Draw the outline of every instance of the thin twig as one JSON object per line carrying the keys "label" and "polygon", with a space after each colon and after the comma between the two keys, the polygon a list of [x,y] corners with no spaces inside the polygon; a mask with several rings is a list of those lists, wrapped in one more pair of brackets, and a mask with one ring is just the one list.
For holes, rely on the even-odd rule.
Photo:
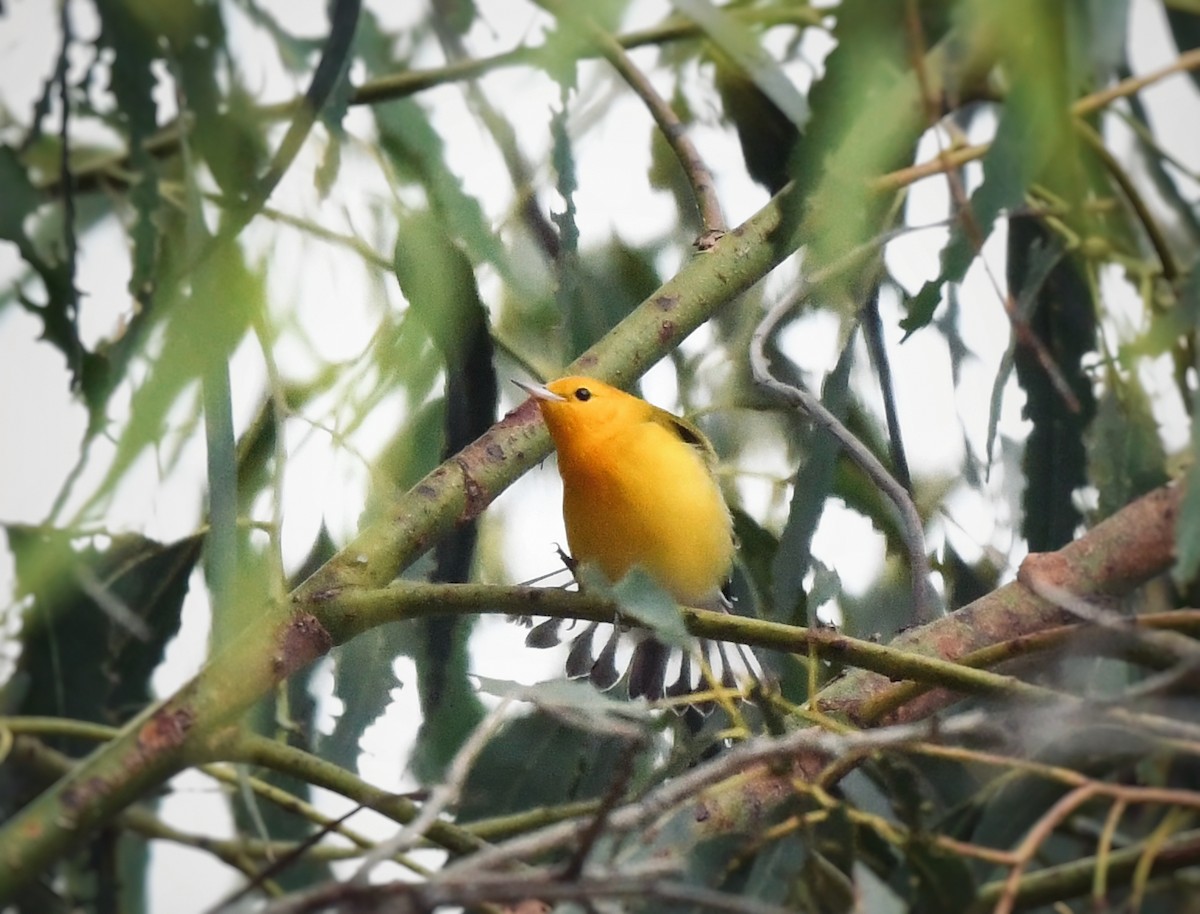
{"label": "thin twig", "polygon": [[[1098,856],[1077,858],[1061,864],[1046,866],[1022,879],[1017,896],[1023,909],[1046,905],[1072,897],[1082,897],[1095,890],[1097,867],[1105,865],[1108,879],[1130,878],[1149,852],[1154,855],[1155,874],[1159,875],[1194,866],[1200,857],[1200,830],[1179,833],[1151,849],[1151,841],[1141,841],[1111,852],[1104,861]],[[1004,883],[995,881],[979,886],[976,897],[976,909],[987,910],[985,906],[999,899],[1004,889]],[[1087,910],[1103,911],[1102,905]],[[1127,907],[1123,910],[1137,910]]]}
{"label": "thin twig", "polygon": [[580,13],[570,0],[538,0],[540,5],[561,20],[569,20],[583,28],[602,54],[642,100],[677,159],[693,192],[704,232],[696,243],[699,250],[707,250],[728,228],[716,193],[712,174],[686,132],[685,126],[649,80],[633,63],[621,43],[585,13]]}
{"label": "thin twig", "polygon": [[1194,49],[1180,55],[1170,64],[1144,75],[1123,80],[1106,89],[1092,93],[1076,101],[1070,112],[1077,117],[1082,117],[1106,106],[1117,99],[1134,94],[1154,83],[1176,74],[1200,68],[1200,49]]}
{"label": "thin twig", "polygon": [[[705,788],[745,772],[751,767],[776,760],[792,760],[803,752],[832,757],[869,748],[877,749],[932,739],[976,736],[990,727],[987,716],[982,711],[972,711],[940,721],[928,721],[863,732],[836,733],[807,728],[779,737],[758,737],[728,751],[657,788],[641,800],[614,810],[609,818],[610,833],[627,832],[650,825],[679,805],[693,799]],[[470,873],[477,879],[480,873],[510,863],[523,861],[555,849],[573,845],[590,823],[590,818],[557,824],[479,852],[447,866],[439,875],[438,879],[455,879]]]}
{"label": "thin twig", "polygon": [[1020,889],[1021,877],[1033,857],[1058,825],[1078,808],[1097,794],[1101,786],[1100,782],[1090,782],[1067,793],[1046,812],[1018,847],[1017,851],[1020,861],[1010,872],[1005,884],[1004,891],[992,914],[1011,914]]}
{"label": "thin twig", "polygon": [[438,880],[425,883],[394,882],[385,885],[357,886],[336,883],[323,885],[310,892],[294,895],[266,908],[267,914],[298,914],[318,910],[351,910],[365,914],[372,912],[427,912],[450,906],[478,907],[490,903],[517,903],[535,899],[541,902],[575,901],[584,904],[606,898],[652,899],[676,905],[735,914],[787,914],[790,909],[753,899],[678,881],[679,861],[661,858],[623,871],[598,870],[573,881],[562,880],[547,868],[516,873],[484,874],[461,880]]}
{"label": "thin twig", "polygon": [[360,885],[366,884],[371,871],[380,863],[406,851],[424,837],[425,831],[449,808],[457,804],[467,778],[476,760],[503,720],[511,701],[507,696],[480,722],[455,755],[443,782],[433,789],[417,817],[398,831],[392,838],[379,844],[367,854],[352,878],[353,882]]}
{"label": "thin twig", "polygon": [[791,295],[781,298],[758,325],[751,339],[750,360],[754,380],[760,386],[804,411],[808,418],[834,437],[856,463],[892,502],[900,515],[903,537],[908,554],[914,592],[915,616],[921,622],[927,622],[941,614],[940,601],[931,584],[931,569],[926,551],[921,517],[909,493],[888,471],[873,453],[861,442],[809,392],[777,380],[771,372],[765,350],[765,343],[781,320],[811,293],[811,286],[803,285]]}
{"label": "thin twig", "polygon": [[1028,565],[1023,565],[1018,579],[1040,597],[1064,609],[1083,620],[1152,645],[1159,650],[1173,655],[1181,661],[1191,664],[1200,663],[1200,645],[1191,637],[1172,631],[1156,631],[1139,628],[1132,620],[1073,593],[1050,580],[1046,574],[1029,570]]}
{"label": "thin twig", "polygon": [[1194,639],[1178,632],[1149,630],[1138,626],[1130,619],[1096,604],[1051,581],[1048,575],[1036,569],[1036,565],[1026,562],[1019,573],[1019,580],[1041,598],[1064,609],[1083,620],[1106,630],[1119,633],[1130,641],[1143,644],[1178,661],[1175,665],[1124,690],[1112,700],[1124,706],[1133,699],[1145,697],[1163,692],[1175,686],[1181,681],[1193,678],[1200,669],[1200,647]]}

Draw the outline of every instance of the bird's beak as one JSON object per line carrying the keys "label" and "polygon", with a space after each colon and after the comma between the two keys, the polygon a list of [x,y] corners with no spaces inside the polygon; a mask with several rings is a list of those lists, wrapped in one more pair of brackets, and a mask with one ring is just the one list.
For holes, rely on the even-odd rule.
{"label": "bird's beak", "polygon": [[529,384],[513,379],[513,383],[524,390],[533,397],[539,400],[555,402],[565,402],[566,398],[555,393],[544,386]]}

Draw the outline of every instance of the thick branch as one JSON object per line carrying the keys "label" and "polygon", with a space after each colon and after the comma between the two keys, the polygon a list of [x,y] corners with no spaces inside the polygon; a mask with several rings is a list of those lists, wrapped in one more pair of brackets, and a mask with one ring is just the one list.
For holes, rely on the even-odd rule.
{"label": "thick branch", "polygon": [[[1081,596],[1125,594],[1172,567],[1175,521],[1182,495],[1182,488],[1168,485],[1143,496],[1057,552],[1029,555],[1023,564],[1017,580],[939,620],[897,636],[890,646],[954,662],[978,650],[1074,620],[1071,613],[1034,595],[1019,579],[1031,569],[1065,590]],[[823,690],[818,699],[823,710],[845,716],[861,726],[922,719],[956,698],[942,689],[930,692],[883,716],[875,715],[874,709],[888,704],[889,692],[906,686],[868,671],[854,671]]]}

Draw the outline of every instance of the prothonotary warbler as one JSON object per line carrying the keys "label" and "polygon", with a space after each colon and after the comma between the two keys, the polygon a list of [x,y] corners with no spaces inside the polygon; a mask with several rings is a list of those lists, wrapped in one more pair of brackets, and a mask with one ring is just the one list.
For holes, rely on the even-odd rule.
{"label": "prothonotary warbler", "polygon": [[[563,488],[563,513],[569,549],[575,563],[597,569],[609,582],[617,583],[638,565],[683,605],[711,608],[729,606],[721,591],[731,573],[735,549],[731,517],[714,474],[716,454],[703,434],[688,422],[637,397],[590,377],[570,376],[539,386],[516,382],[535,398],[554,442]],[[648,640],[631,665],[630,694],[655,698],[685,690],[681,686],[663,689],[667,652],[663,645]]]}

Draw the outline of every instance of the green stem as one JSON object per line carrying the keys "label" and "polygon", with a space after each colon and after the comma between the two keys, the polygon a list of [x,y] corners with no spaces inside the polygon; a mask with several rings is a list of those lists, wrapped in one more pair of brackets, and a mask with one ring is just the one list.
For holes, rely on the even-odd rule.
{"label": "green stem", "polygon": [[[699,637],[800,654],[812,651],[825,660],[834,660],[897,680],[912,680],[969,694],[991,694],[1031,700],[1060,699],[1060,693],[1020,681],[1014,677],[971,668],[934,657],[844,635],[833,629],[801,627],[700,609],[683,608],[683,618],[689,632]],[[606,598],[548,588],[507,587],[479,584],[452,585],[405,583],[376,590],[353,590],[336,599],[339,615],[345,627],[330,632],[338,643],[384,623],[432,616],[472,613],[543,616],[637,626],[637,621],[620,617],[618,605]]]}
{"label": "green stem", "polygon": [[[252,733],[239,732],[229,745],[229,759],[257,765],[290,775],[307,783],[336,793],[402,824],[409,824],[420,813],[420,806],[407,798],[372,786],[345,769],[298,749]],[[477,850],[485,844],[481,839],[450,823],[437,820],[425,833],[425,837],[431,842],[457,854]]]}
{"label": "green stem", "polygon": [[[1016,899],[1020,909],[1036,907],[1087,895],[1093,886],[1099,858],[1093,856],[1042,869],[1022,877]],[[1161,875],[1195,865],[1200,858],[1200,829],[1177,833],[1166,840],[1153,856],[1152,875]],[[1108,854],[1106,865],[1106,873],[1111,884],[1129,879],[1150,849],[1151,841],[1144,840]],[[1005,883],[1003,879],[987,883],[980,887],[974,905],[968,910],[981,913],[992,910],[1004,892]]]}

